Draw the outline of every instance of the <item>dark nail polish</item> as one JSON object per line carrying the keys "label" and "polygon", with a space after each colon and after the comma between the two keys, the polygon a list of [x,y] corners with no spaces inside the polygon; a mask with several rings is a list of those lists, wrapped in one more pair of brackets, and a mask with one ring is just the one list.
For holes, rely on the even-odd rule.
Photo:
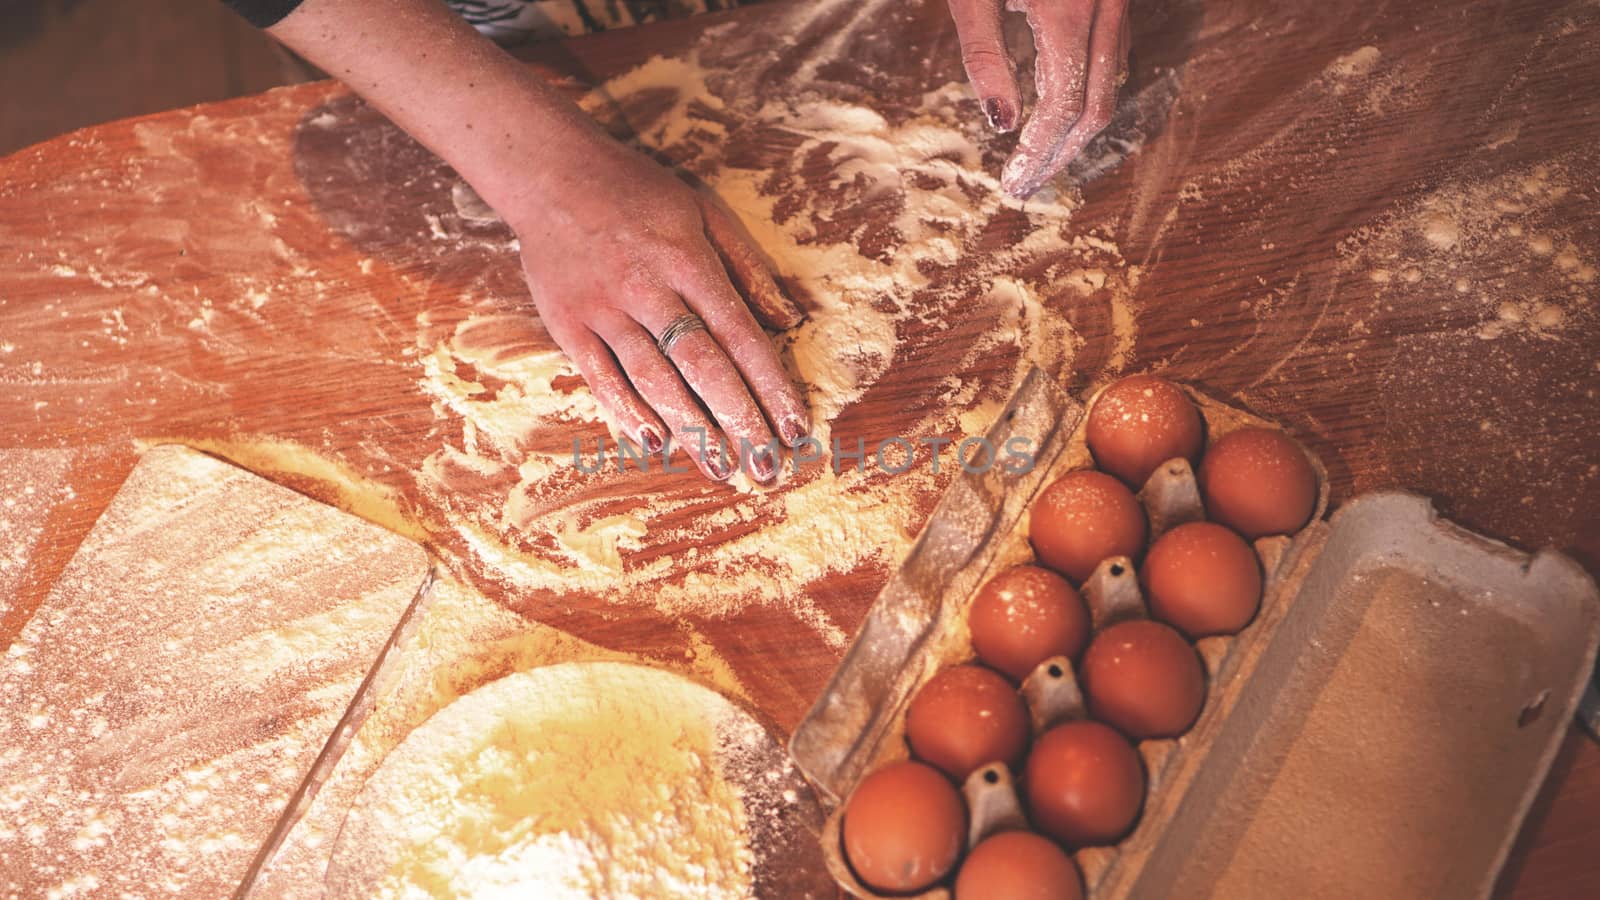
{"label": "dark nail polish", "polygon": [[752,472],[758,481],[765,482],[771,480],[776,474],[776,467],[772,451],[765,446],[754,451],[751,456],[751,464]]}
{"label": "dark nail polish", "polygon": [[798,417],[792,416],[784,416],[779,424],[779,431],[785,443],[792,448],[806,435],[806,428]]}
{"label": "dark nail polish", "polygon": [[731,476],[732,472],[726,454],[719,451],[708,450],[705,459],[706,467],[715,480],[725,480]]}
{"label": "dark nail polish", "polygon": [[657,430],[653,426],[645,425],[640,428],[641,442],[650,453],[657,453],[661,451],[664,444],[663,439]]}
{"label": "dark nail polish", "polygon": [[986,116],[991,127],[1000,132],[1009,132],[1015,125],[1015,113],[1009,104],[998,98],[989,98],[984,101],[983,106]]}

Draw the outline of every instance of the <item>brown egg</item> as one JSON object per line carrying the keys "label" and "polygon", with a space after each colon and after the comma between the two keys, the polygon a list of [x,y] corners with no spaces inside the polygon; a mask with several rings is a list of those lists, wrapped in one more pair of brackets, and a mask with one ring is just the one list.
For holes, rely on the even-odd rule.
{"label": "brown egg", "polygon": [[917,691],[910,704],[906,723],[907,737],[914,755],[939,768],[960,783],[974,770],[990,762],[1003,762],[1013,767],[1021,761],[1028,735],[1029,722],[1026,706],[1016,688],[995,672],[977,665],[958,665],[938,672]]}
{"label": "brown egg", "polygon": [[1267,535],[1294,533],[1307,524],[1317,503],[1317,478],[1303,450],[1283,432],[1265,428],[1244,428],[1217,439],[1203,457],[1198,477],[1208,517],[1237,531],[1250,540]]}
{"label": "brown egg", "polygon": [[1183,390],[1170,382],[1152,375],[1136,375],[1117,381],[1099,394],[1088,417],[1087,442],[1098,467],[1118,477],[1136,490],[1140,489],[1162,463],[1180,457],[1193,461],[1198,458],[1203,438],[1203,425],[1198,410]]}
{"label": "brown egg", "polygon": [[969,612],[969,626],[974,648],[981,661],[1020,682],[1045,659],[1058,655],[1076,658],[1087,642],[1090,626],[1088,611],[1076,590],[1058,574],[1036,566],[1019,565],[994,576],[979,592]]}
{"label": "brown egg", "polygon": [[906,892],[921,891],[943,878],[954,866],[963,846],[967,815],[959,793],[940,772],[920,763],[903,761],[880,768],[863,779],[846,803],[842,826],[845,854],[855,874],[867,885],[879,891]]}
{"label": "brown egg", "polygon": [[1192,522],[1177,527],[1161,536],[1149,550],[1140,574],[1152,616],[1179,629],[1192,639],[1212,635],[1236,633],[1251,621],[1259,607],[1262,591],[1261,569],[1255,552],[1233,530],[1208,522]]}
{"label": "brown egg", "polygon": [[1027,831],[1004,831],[986,838],[973,849],[959,871],[955,885],[955,900],[1081,900],[1083,893],[1080,875],[1071,858],[1049,839]]}
{"label": "brown egg", "polygon": [[1091,716],[1116,727],[1134,739],[1175,737],[1187,731],[1198,715],[1204,702],[1205,680],[1203,667],[1196,651],[1177,631],[1161,623],[1142,619],[1118,623],[1099,632],[1085,652],[1080,674]]}
{"label": "brown egg", "polygon": [[1035,501],[1030,514],[1030,541],[1041,562],[1080,585],[1103,559],[1120,555],[1135,557],[1143,547],[1146,533],[1145,511],[1131,491],[1114,477],[1092,470],[1078,470],[1067,474],[1042,491]]}
{"label": "brown egg", "polygon": [[1144,797],[1145,777],[1138,754],[1128,740],[1109,726],[1092,720],[1064,722],[1039,737],[1026,764],[1025,789],[1033,823],[1041,830],[1073,847],[1112,843],[1126,833],[1136,819]]}

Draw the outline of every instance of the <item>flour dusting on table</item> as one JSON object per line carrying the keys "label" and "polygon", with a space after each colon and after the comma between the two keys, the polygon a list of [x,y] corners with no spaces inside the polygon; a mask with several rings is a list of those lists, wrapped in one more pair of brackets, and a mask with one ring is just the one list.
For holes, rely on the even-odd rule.
{"label": "flour dusting on table", "polygon": [[68,449],[0,449],[0,622],[4,622],[20,598],[20,593],[31,575],[30,564],[45,532],[46,524],[55,508],[74,496],[67,478],[76,454]]}
{"label": "flour dusting on table", "polygon": [[[808,311],[808,321],[776,338],[781,356],[809,397],[816,439],[825,450],[866,448],[866,463],[817,461],[791,472],[776,491],[757,489],[740,475],[733,485],[745,494],[734,507],[718,503],[719,487],[680,477],[619,472],[612,458],[601,472],[580,472],[574,458],[574,436],[592,468],[596,440],[616,441],[593,397],[534,322],[487,299],[476,309],[429,312],[419,317],[418,355],[445,441],[425,462],[420,487],[447,511],[445,524],[489,574],[525,590],[580,590],[653,605],[667,615],[729,616],[751,602],[781,603],[829,644],[841,647],[847,635],[809,598],[805,587],[830,574],[892,564],[906,553],[921,519],[913,498],[932,496],[957,463],[947,447],[937,474],[926,448],[903,475],[877,471],[874,451],[885,437],[980,436],[1031,364],[1065,372],[1085,340],[1069,315],[1070,303],[1105,303],[1111,371],[1126,365],[1138,327],[1131,300],[1139,275],[1107,238],[1069,227],[1077,197],[1050,189],[1024,204],[998,190],[999,163],[965,84],[947,83],[912,102],[882,109],[813,92],[733,110],[716,88],[740,73],[708,64],[696,52],[685,58],[657,58],[596,88],[582,104],[615,132],[629,134],[693,174],[735,213],[771,262],[782,284]],[[908,365],[904,340],[910,329],[949,333],[964,346],[960,365],[931,374],[917,389],[915,419],[896,434],[876,433],[851,415],[874,391],[886,391]],[[748,160],[739,148],[771,143],[783,148]]]}
{"label": "flour dusting on table", "polygon": [[1480,180],[1462,179],[1446,183],[1373,228],[1362,230],[1342,246],[1347,265],[1364,266],[1378,303],[1395,304],[1431,294],[1441,298],[1434,303],[1477,310],[1468,333],[1485,342],[1519,334],[1556,341],[1599,314],[1594,305],[1596,269],[1594,256],[1568,238],[1560,210],[1586,160],[1558,160]]}

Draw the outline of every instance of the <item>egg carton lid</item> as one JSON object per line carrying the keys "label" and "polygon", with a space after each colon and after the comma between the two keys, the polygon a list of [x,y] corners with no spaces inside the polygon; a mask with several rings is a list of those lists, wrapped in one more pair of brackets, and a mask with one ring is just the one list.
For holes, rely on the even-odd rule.
{"label": "egg carton lid", "polygon": [[[1273,897],[1311,895],[1333,883],[1352,896],[1488,896],[1590,681],[1600,640],[1600,590],[1578,564],[1553,551],[1526,554],[1440,519],[1426,498],[1396,491],[1360,495],[1297,535],[1280,566],[1288,601],[1246,646],[1219,698],[1183,743],[1191,747],[1148,800],[1140,825],[1090,884],[1091,897],[1178,896]],[[990,569],[997,537],[1016,526],[1086,412],[1037,369],[1024,380],[989,434],[991,440],[1025,436],[1039,449],[1031,471],[963,472],[952,483],[907,559],[876,601],[827,689],[796,731],[789,749],[799,767],[826,799],[837,804],[879,760],[910,695],[928,674],[925,647],[935,642]]]}
{"label": "egg carton lid", "polygon": [[982,472],[965,469],[953,479],[906,558],[877,597],[830,683],[791,737],[790,752],[797,766],[827,802],[838,804],[877,761],[878,748],[894,730],[913,690],[931,673],[928,649],[959,613],[959,599],[971,595],[990,568],[1002,536],[1016,526],[1086,413],[1083,405],[1054,386],[1041,370],[1034,366],[1021,383],[987,434],[991,446],[1005,446],[1005,440],[1023,438],[1033,450],[1033,464],[1025,470],[997,464]]}

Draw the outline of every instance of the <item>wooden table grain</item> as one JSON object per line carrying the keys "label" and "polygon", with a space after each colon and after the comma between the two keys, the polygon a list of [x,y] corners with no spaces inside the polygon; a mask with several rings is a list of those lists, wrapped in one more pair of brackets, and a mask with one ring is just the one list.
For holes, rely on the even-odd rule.
{"label": "wooden table grain", "polygon": [[[1596,265],[1600,257],[1600,9],[1583,2],[1278,4],[1158,0],[1134,5],[1134,60],[1119,121],[1062,188],[1079,192],[1071,227],[1107,238],[1132,270],[1136,341],[1121,355],[1112,297],[1052,296],[1085,341],[1059,374],[1079,387],[1122,371],[1160,369],[1290,426],[1328,463],[1336,500],[1381,487],[1415,489],[1462,525],[1528,548],[1554,546],[1600,568],[1600,419]],[[448,527],[439,496],[418,490],[418,471],[440,441],[438,418],[417,385],[418,317],[447,322],[487,295],[514,311],[526,302],[515,254],[491,226],[473,247],[431,241],[429,217],[451,209],[451,173],[334,84],[315,84],[93,128],[0,159],[0,448],[68,451],[66,498],[53,509],[12,603],[0,606],[0,648],[14,640],[137,457],[138,443],[170,440],[202,447],[420,538],[449,567],[519,612],[618,650],[664,656],[684,653],[684,630],[648,605],[622,614],[593,592],[524,591],[489,577]],[[530,49],[524,54],[578,91],[660,55],[742,57],[756,76],[720,87],[730,107],[747,110],[801,93],[894,111],[960,76],[956,38],[939,3],[779,3]],[[1502,893],[1521,898],[1583,896],[1600,878],[1600,747],[1573,729],[1502,880]],[[694,619],[770,721],[792,729],[837,662],[839,651],[775,607],[750,606],[730,616]],[[878,439],[921,421],[937,378],[960,360],[965,319],[909,328],[892,368],[838,422]],[[874,563],[818,580],[803,592],[848,634],[888,574]],[[749,503],[747,496],[684,476],[654,476],[648,490],[702,512]],[[756,167],[793,149],[771,129],[732,124],[721,157]],[[1023,235],[1025,217],[997,214],[963,260],[995,259]],[[976,381],[1012,370],[1003,352],[958,374]],[[903,499],[925,516],[941,482],[922,481]],[[293,464],[261,447],[306,447],[326,464]],[[1013,138],[994,137],[983,151],[998,162]],[[552,449],[570,445],[571,428],[544,436]],[[806,165],[821,184],[826,156]],[[527,340],[549,343],[533,323]]]}

